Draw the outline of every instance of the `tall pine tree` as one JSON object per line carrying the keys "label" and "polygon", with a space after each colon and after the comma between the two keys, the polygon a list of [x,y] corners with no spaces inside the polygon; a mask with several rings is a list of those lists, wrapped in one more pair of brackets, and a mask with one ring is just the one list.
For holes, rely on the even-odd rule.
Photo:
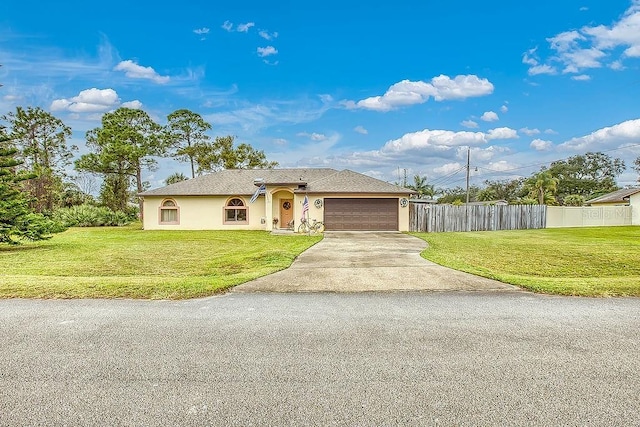
{"label": "tall pine tree", "polygon": [[34,241],[48,239],[53,227],[53,222],[39,214],[33,213],[29,207],[28,201],[21,189],[19,183],[33,176],[18,173],[17,168],[22,163],[15,158],[17,150],[8,145],[9,138],[0,133],[0,243],[17,244],[22,240],[30,240]]}

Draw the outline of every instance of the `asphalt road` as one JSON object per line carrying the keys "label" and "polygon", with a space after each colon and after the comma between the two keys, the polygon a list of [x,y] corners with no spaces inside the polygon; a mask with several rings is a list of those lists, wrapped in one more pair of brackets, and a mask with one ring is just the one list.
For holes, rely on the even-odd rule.
{"label": "asphalt road", "polygon": [[593,299],[540,296],[522,292],[426,292],[422,293],[308,294],[230,294],[188,302],[108,300],[42,301],[0,300],[0,425],[138,425],[222,425],[348,425],[352,426],[405,425],[640,425],[640,299]]}

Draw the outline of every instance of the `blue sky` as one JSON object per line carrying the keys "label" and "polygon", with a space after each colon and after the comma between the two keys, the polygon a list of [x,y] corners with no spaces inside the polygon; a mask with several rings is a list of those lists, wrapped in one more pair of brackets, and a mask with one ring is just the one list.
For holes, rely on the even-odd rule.
{"label": "blue sky", "polygon": [[[101,115],[120,106],[142,108],[163,125],[170,112],[185,107],[200,114],[213,125],[212,136],[231,134],[261,150],[283,167],[329,167],[354,170],[388,181],[398,181],[403,172],[425,175],[437,186],[463,185],[467,147],[471,147],[472,183],[526,176],[548,162],[591,151],[602,151],[626,161],[629,170],[618,180],[622,186],[634,183],[638,175],[630,168],[640,149],[640,0],[580,0],[517,2],[510,0],[445,2],[409,0],[358,2],[327,0],[320,2],[268,1],[207,2],[121,1],[102,3],[71,0],[63,2],[3,2],[0,10],[0,113],[12,111],[17,106],[42,106],[74,129],[73,142],[82,146],[85,132],[99,125]],[[160,170],[145,175],[155,188],[172,172],[188,173],[187,164],[163,160]]]}

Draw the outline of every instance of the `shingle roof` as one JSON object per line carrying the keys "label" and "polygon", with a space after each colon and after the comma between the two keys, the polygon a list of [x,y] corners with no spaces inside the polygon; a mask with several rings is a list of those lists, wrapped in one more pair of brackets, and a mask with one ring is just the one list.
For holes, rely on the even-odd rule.
{"label": "shingle roof", "polygon": [[585,204],[602,203],[619,203],[626,202],[628,197],[632,195],[640,192],[640,188],[628,188],[615,191],[593,199],[586,201]]}
{"label": "shingle roof", "polygon": [[268,185],[306,183],[308,192],[322,193],[388,193],[411,194],[411,191],[368,176],[347,170],[339,171],[328,168],[262,169],[225,170],[198,177],[141,193],[140,196],[186,196],[229,195],[252,195],[257,190],[253,180],[262,179]]}
{"label": "shingle roof", "polygon": [[415,193],[414,191],[370,177],[359,173],[348,170],[344,170],[315,181],[310,182],[305,192],[314,193],[393,193],[409,195]]}

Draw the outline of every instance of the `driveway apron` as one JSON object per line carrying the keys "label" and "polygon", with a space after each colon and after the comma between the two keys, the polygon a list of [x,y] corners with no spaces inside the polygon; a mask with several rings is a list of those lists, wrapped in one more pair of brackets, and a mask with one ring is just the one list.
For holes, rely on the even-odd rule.
{"label": "driveway apron", "polygon": [[427,246],[426,242],[416,237],[396,232],[326,232],[323,240],[300,255],[288,269],[234,287],[231,292],[356,292],[379,291],[446,291],[450,290],[513,291],[519,288],[496,281],[453,270],[423,259],[420,254]]}

